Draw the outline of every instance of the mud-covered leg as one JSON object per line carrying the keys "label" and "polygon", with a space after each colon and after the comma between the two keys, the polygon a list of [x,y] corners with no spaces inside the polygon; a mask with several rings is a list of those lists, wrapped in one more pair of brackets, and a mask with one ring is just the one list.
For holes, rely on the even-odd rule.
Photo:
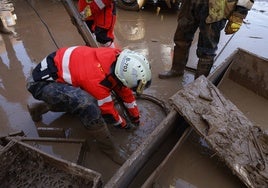
{"label": "mud-covered leg", "polygon": [[[96,100],[90,95],[86,92],[77,87],[74,87],[70,85],[61,83],[53,82],[47,82],[43,81],[37,82],[30,80],[27,84],[27,88],[30,93],[32,93],[33,97],[38,100],[43,101],[40,106],[41,112],[45,112],[49,110],[55,112],[67,112],[76,115],[78,115],[83,124],[86,126],[88,125],[90,121],[93,121],[100,118],[101,116],[100,110],[97,105]],[[46,109],[44,104],[47,105]]]}
{"label": "mud-covered leg", "polygon": [[184,71],[188,60],[190,48],[196,31],[198,28],[198,23],[197,21],[192,14],[194,6],[192,5],[191,1],[185,1],[182,5],[182,7],[180,11],[179,11],[177,28],[176,29],[173,40],[175,44],[174,48],[174,52],[172,60],[172,65],[171,70],[167,71],[160,72],[158,76],[161,79],[166,79],[181,76],[184,74]]}
{"label": "mud-covered leg", "polygon": [[113,161],[118,164],[121,165],[126,161],[128,157],[124,150],[121,149],[115,142],[112,136],[105,123],[101,124],[97,124],[93,125],[89,128],[88,129],[89,134],[95,139],[96,139],[99,149]]}
{"label": "mud-covered leg", "polygon": [[57,111],[68,112],[75,115],[78,115],[83,124],[88,131],[91,136],[96,139],[98,145],[101,151],[117,164],[122,165],[127,158],[125,152],[118,147],[113,140],[111,135],[103,118],[100,110],[95,99],[90,95],[84,91],[79,88],[75,87],[65,84],[53,82],[46,84],[41,82],[38,84],[32,85],[32,87],[28,86],[28,90],[32,92],[34,97],[45,102],[49,106],[49,110],[53,111]]}
{"label": "mud-covered leg", "polygon": [[218,48],[218,44],[220,39],[221,31],[224,27],[226,22],[226,20],[222,20],[209,24],[205,22],[206,17],[201,16],[203,20],[200,24],[199,28],[200,30],[198,41],[197,50],[196,52],[199,59],[195,76],[195,79],[202,75],[207,76],[208,76],[213,65],[216,54],[216,52]]}
{"label": "mud-covered leg", "polygon": [[212,59],[210,58],[204,59],[206,58],[199,58],[197,68],[195,75],[195,79],[196,79],[200,76],[203,75],[207,77],[209,74],[214,62],[213,57]]}

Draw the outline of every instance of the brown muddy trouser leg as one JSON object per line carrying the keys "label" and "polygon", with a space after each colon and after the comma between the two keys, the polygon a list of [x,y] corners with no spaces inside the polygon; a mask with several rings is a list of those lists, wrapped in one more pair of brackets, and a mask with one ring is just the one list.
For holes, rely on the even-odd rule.
{"label": "brown muddy trouser leg", "polygon": [[172,66],[171,70],[181,73],[183,73],[188,60],[189,55],[189,51],[194,37],[194,35],[198,27],[198,23],[192,14],[192,9],[194,8],[191,1],[187,0],[188,1],[183,1],[183,3],[178,16],[178,21],[176,31],[173,39],[175,44],[174,49],[174,53],[172,62]]}
{"label": "brown muddy trouser leg", "polygon": [[207,59],[199,58],[199,59],[196,72],[195,74],[195,78],[196,80],[199,76],[203,75],[207,77],[208,76],[213,65],[214,61],[213,59]]}
{"label": "brown muddy trouser leg", "polygon": [[209,5],[207,0],[200,0],[196,1],[192,0],[184,0],[178,16],[178,24],[176,32],[174,36],[175,47],[174,48],[174,55],[173,59],[172,70],[183,71],[186,65],[188,59],[189,51],[192,42],[194,37],[195,32],[199,29],[199,35],[196,53],[199,59],[195,78],[203,74],[208,75],[212,66],[214,62],[214,58],[216,55],[217,46],[219,42],[221,31],[225,27],[226,20],[220,20],[216,22],[211,23],[207,23],[206,21],[209,11]]}
{"label": "brown muddy trouser leg", "polygon": [[208,1],[206,1],[202,6],[200,3],[199,13],[198,15],[200,19],[199,26],[199,32],[197,48],[196,53],[199,59],[195,76],[195,79],[199,77],[201,75],[208,76],[213,65],[216,54],[218,47],[219,39],[220,41],[221,30],[225,27],[226,21],[225,19],[220,20],[216,22],[208,23],[206,21],[208,15],[209,9]]}
{"label": "brown muddy trouser leg", "polygon": [[101,112],[94,98],[86,92],[76,87],[71,86],[67,84],[58,83],[54,82],[33,82],[31,77],[27,82],[27,87],[28,91],[32,93],[34,98],[41,100],[46,102],[44,103],[39,103],[37,112],[40,112],[36,116],[39,118],[41,115],[49,110],[56,112],[68,112],[75,115],[78,115],[81,121],[90,135],[96,139],[98,145],[102,152],[104,153],[116,163],[121,165],[125,162],[127,158],[125,153],[117,146],[113,140],[112,136],[109,131],[105,122],[101,115]]}
{"label": "brown muddy trouser leg", "polygon": [[99,124],[94,125],[89,128],[88,129],[89,133],[92,137],[96,139],[98,146],[103,153],[105,154],[112,160],[116,163],[120,165],[124,164],[124,163],[127,159],[128,158],[125,152],[118,147],[115,143],[110,132],[107,127],[105,123],[101,125]]}
{"label": "brown muddy trouser leg", "polygon": [[192,10],[194,6],[192,1],[190,0],[186,0],[182,2],[182,6],[179,12],[178,18],[177,22],[178,20],[176,31],[173,38],[175,46],[174,45],[174,50],[171,70],[167,71],[160,72],[158,76],[159,76],[160,79],[166,79],[174,77],[182,76],[184,73],[185,67],[187,63],[189,54],[190,47],[194,37],[194,35],[198,27],[198,23],[197,18],[196,20],[193,14],[192,15],[193,10]]}

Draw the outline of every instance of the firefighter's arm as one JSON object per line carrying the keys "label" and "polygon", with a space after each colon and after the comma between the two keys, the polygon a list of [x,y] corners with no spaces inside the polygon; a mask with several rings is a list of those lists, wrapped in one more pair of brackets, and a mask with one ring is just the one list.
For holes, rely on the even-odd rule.
{"label": "firefighter's arm", "polygon": [[95,98],[99,107],[101,111],[102,116],[107,124],[109,124],[120,128],[122,127],[123,129],[126,125],[126,122],[124,118],[120,116],[119,112],[116,109],[114,105],[114,102],[109,89],[103,86],[98,84],[94,85],[94,83],[91,83],[85,86],[82,88],[88,93]]}
{"label": "firefighter's arm", "polygon": [[117,110],[116,110],[114,106],[114,101],[113,103],[112,98],[110,95],[108,100],[108,98],[107,98],[103,100],[107,100],[104,104],[102,100],[98,100],[98,104],[101,110],[102,115],[105,120],[107,124],[110,124],[116,127],[121,128],[125,128],[127,125],[126,120],[121,116],[120,115]]}
{"label": "firefighter's arm", "polygon": [[140,122],[140,115],[138,107],[136,101],[135,96],[133,94],[132,90],[126,87],[122,86],[123,87],[118,87],[114,88],[114,90],[116,94],[122,101],[128,112],[129,117],[131,121],[134,125],[138,126]]}
{"label": "firefighter's arm", "polygon": [[229,16],[228,21],[225,28],[225,33],[228,34],[233,34],[239,30],[243,22],[243,21],[247,15],[248,11],[252,8],[254,1],[255,0],[238,0],[237,4],[232,14]]}
{"label": "firefighter's arm", "polygon": [[120,115],[116,108],[115,108],[113,99],[109,91],[104,90],[102,91],[95,92],[95,96],[93,96],[97,99],[98,105],[100,108],[102,115],[105,120],[105,122],[119,128],[126,128],[127,126],[126,120],[121,116]]}

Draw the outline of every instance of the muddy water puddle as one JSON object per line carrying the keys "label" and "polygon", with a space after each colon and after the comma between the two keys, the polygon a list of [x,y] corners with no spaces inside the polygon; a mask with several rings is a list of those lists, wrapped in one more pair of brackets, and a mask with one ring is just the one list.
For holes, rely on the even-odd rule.
{"label": "muddy water puddle", "polygon": [[[19,130],[23,130],[28,137],[39,137],[36,127],[47,127],[64,128],[66,132],[66,137],[82,139],[88,138],[88,134],[78,119],[68,114],[50,112],[44,115],[42,122],[37,123],[33,123],[27,111],[26,104],[35,101],[26,90],[25,86],[26,80],[34,66],[45,56],[60,47],[75,45],[83,45],[84,43],[76,28],[72,25],[68,16],[60,2],[52,0],[45,1],[39,0],[32,1],[26,0],[24,1],[14,0],[15,9],[14,12],[17,16],[16,25],[8,27],[14,31],[14,35],[0,35],[0,118],[1,128],[0,135],[3,136],[11,132]],[[183,77],[169,80],[159,80],[157,74],[164,69],[169,69],[171,64],[171,59],[173,44],[172,40],[176,26],[177,12],[162,11],[157,15],[155,9],[145,10],[138,12],[127,11],[118,9],[118,16],[115,29],[116,41],[116,45],[122,48],[129,48],[140,52],[147,56],[152,64],[153,78],[152,86],[144,92],[165,101],[182,87],[193,80],[193,73],[187,72]],[[165,176],[167,185],[174,185],[174,182],[178,177],[192,183],[198,187],[219,187],[215,184],[218,180],[220,186],[225,187],[242,187],[226,168],[203,153],[192,143],[187,141],[180,150],[177,158],[171,164],[171,171],[166,174],[174,172],[179,175],[169,176]],[[117,143],[130,154],[135,150],[146,136],[152,132],[165,116],[158,106],[151,106],[151,103],[141,102],[140,108],[141,112],[141,126],[136,130],[132,132],[121,131],[111,128],[111,132],[115,138]],[[99,151],[95,143],[91,142],[89,152],[84,161],[83,165],[101,172],[105,183],[115,173],[119,166],[113,163]],[[266,27],[268,22],[262,22],[263,18],[267,18],[267,13],[264,9],[268,1],[261,1],[262,3],[254,9],[254,14],[260,13],[257,25],[262,29]],[[54,147],[45,144],[37,146],[47,152],[63,158],[67,155],[72,156],[71,152],[61,151],[60,146]],[[250,40],[257,41],[267,39],[262,35],[251,34]],[[192,57],[196,56],[194,51],[189,55]],[[236,44],[239,39],[238,35],[235,36]],[[159,183],[166,182],[160,178]],[[251,24],[245,27],[250,28]],[[245,109],[246,114],[249,112]],[[243,41],[247,41],[242,37]]]}
{"label": "muddy water puddle", "polygon": [[245,114],[254,124],[263,128],[264,129],[268,129],[268,123],[267,125],[268,119],[267,115],[268,109],[268,100],[261,96],[260,96],[253,92],[238,84],[232,80],[230,79],[224,79],[224,82],[220,84],[220,85],[219,89]]}
{"label": "muddy water puddle", "polygon": [[0,183],[0,187],[91,187],[98,182],[100,178],[100,174],[98,173],[84,168],[58,159],[47,155],[47,154],[40,152],[28,145],[23,143],[10,141],[3,149],[0,156],[1,160],[1,168],[0,177],[1,175]]}
{"label": "muddy water puddle", "polygon": [[[82,149],[83,144],[86,144],[83,142],[72,142],[67,140],[63,142],[64,141],[53,139],[55,140],[47,140],[43,139],[45,140],[27,140],[23,141],[23,142],[35,147],[36,148],[41,150],[48,154],[52,155],[61,159],[64,159],[75,163],[79,163],[79,155],[83,152]],[[64,148],[63,146],[64,144]]]}
{"label": "muddy water puddle", "polygon": [[126,153],[132,154],[147,136],[160,124],[162,120],[166,117],[167,113],[163,107],[156,104],[154,102],[143,99],[137,99],[137,105],[140,106],[141,120],[140,126],[135,130],[126,131],[124,130],[119,130],[115,128],[110,128],[111,132],[113,135],[117,143],[119,143],[121,147],[126,148],[124,149],[128,152]]}
{"label": "muddy water puddle", "polygon": [[[114,139],[121,149],[125,151],[128,156],[132,154],[148,136],[161,122],[166,116],[165,110],[160,106],[150,101],[142,99],[137,99],[137,103],[140,107],[141,118],[141,122],[140,126],[133,130],[119,130],[110,126],[109,128]],[[83,161],[83,165],[91,169],[95,170],[99,172],[103,175],[103,181],[106,182],[111,178],[120,167],[114,163],[99,151],[96,143],[92,141],[88,143],[88,150],[87,150]]]}
{"label": "muddy water puddle", "polygon": [[232,174],[232,171],[225,166],[207,147],[206,144],[196,133],[192,132],[190,135],[181,146],[177,148],[169,159],[162,167],[160,174],[154,179],[153,184],[157,187],[175,187],[180,181],[187,182],[188,187],[192,187],[205,188],[211,187],[226,188],[224,187],[233,188],[240,188],[245,187],[242,182]]}

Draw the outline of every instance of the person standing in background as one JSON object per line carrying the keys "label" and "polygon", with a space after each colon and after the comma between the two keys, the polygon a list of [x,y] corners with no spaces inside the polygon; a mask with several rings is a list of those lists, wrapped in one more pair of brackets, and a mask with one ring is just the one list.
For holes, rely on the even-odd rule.
{"label": "person standing in background", "polygon": [[[254,0],[182,0],[182,3],[180,11],[178,15],[178,23],[176,31],[174,35],[174,42],[175,44],[171,70],[162,72],[158,75],[160,79],[166,79],[181,76],[184,74],[184,70],[188,60],[189,52],[195,33],[199,28],[199,35],[196,53],[198,58],[199,58],[195,75],[195,79],[202,75],[208,76],[213,65],[218,43],[220,38],[221,30],[225,28],[225,34],[232,34],[238,31],[243,22],[243,20],[253,5]],[[226,25],[227,19],[228,23]]]}
{"label": "person standing in background", "polygon": [[79,0],[78,3],[78,11],[79,11],[81,15],[83,20],[85,20],[87,25],[91,31],[95,36],[98,43],[103,47],[109,47],[114,48],[114,28],[116,20],[116,6],[114,1],[112,0],[95,0],[97,1],[89,0]]}

